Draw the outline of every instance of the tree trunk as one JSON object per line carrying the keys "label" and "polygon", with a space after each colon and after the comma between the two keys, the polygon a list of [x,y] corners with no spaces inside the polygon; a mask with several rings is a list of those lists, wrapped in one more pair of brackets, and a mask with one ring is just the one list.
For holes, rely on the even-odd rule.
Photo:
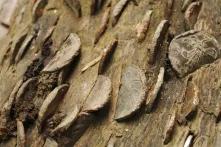
{"label": "tree trunk", "polygon": [[[220,89],[221,63],[219,50],[221,38],[221,0],[113,0],[16,0],[0,1],[1,8],[0,19],[1,23],[0,30],[1,41],[0,46],[0,104],[2,108],[0,122],[0,147],[12,146],[52,147],[56,146],[97,147],[132,147],[191,146],[208,147],[213,146],[217,147],[221,146],[221,126],[219,120],[221,108],[221,94]],[[179,51],[184,48],[179,48],[182,44],[182,38],[187,40],[187,51],[190,47],[190,52],[186,63],[175,67],[183,59],[184,53],[173,60],[173,47]],[[204,34],[195,40],[191,36],[196,37],[195,33],[184,35],[179,38],[177,36],[190,30],[195,30]],[[197,42],[203,35],[210,38],[203,38],[202,44]],[[200,49],[192,52],[191,47]],[[213,59],[209,60],[206,55],[211,55]],[[215,51],[209,47],[215,44]],[[178,71],[182,68],[189,68],[185,71]],[[172,45],[178,43],[178,48]],[[201,51],[208,45],[206,51]],[[8,15],[12,11],[14,15]],[[110,92],[110,80],[112,88]],[[66,121],[70,122],[62,126]],[[11,2],[10,5],[3,4]]]}

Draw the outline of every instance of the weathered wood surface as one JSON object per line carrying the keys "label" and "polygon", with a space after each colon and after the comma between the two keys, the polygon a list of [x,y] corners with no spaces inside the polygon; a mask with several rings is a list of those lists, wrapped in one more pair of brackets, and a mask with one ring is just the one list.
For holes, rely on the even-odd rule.
{"label": "weathered wood surface", "polygon": [[[221,143],[221,127],[220,123],[221,107],[221,94],[220,90],[221,84],[221,60],[219,56],[208,62],[204,62],[189,72],[180,77],[173,68],[168,57],[170,42],[177,36],[192,29],[205,32],[214,37],[220,45],[221,41],[221,0],[199,0],[200,4],[195,8],[192,0],[106,0],[102,2],[98,0],[90,1],[86,0],[65,2],[65,0],[49,0],[37,10],[32,11],[37,0],[19,0],[11,21],[6,21],[0,17],[0,22],[7,22],[7,25],[0,26],[0,34],[8,30],[8,34],[0,40],[0,108],[10,102],[10,107],[7,108],[7,119],[1,120],[1,124],[5,125],[10,122],[11,128],[0,127],[0,147],[16,147],[16,119],[19,119],[24,126],[25,139],[24,143],[28,146],[49,146],[104,147],[108,146],[125,147],[157,147],[186,146],[190,143],[195,147],[219,147]],[[146,78],[145,87],[147,101],[155,87],[160,69],[164,67],[165,71],[162,85],[158,92],[150,111],[146,112],[145,100],[140,101],[136,113],[124,121],[118,121],[114,119],[120,91],[123,73],[126,67],[135,65],[145,73]],[[83,111],[84,105],[93,88],[100,74],[110,78],[112,87],[109,103],[97,111]],[[38,111],[48,94],[61,84],[69,84],[69,89],[64,95],[54,113],[43,119],[47,122],[40,133],[36,125]],[[66,58],[58,54],[66,49],[61,46],[71,33],[78,35],[81,45],[75,41],[72,45],[80,49],[79,55],[73,58],[64,66],[58,66]],[[81,70],[88,63],[103,53],[103,49],[115,39],[119,41],[113,53],[105,64],[105,70],[99,72],[99,63],[92,66],[83,72]],[[29,78],[37,78],[36,82],[25,91],[19,99],[19,103],[14,100],[10,99],[10,95],[18,81],[22,79],[24,84]],[[66,114],[71,114],[77,106],[79,113],[74,113],[73,120],[63,132],[64,136],[57,134],[51,135],[50,131],[56,128],[64,119]],[[151,18],[142,41],[138,41],[136,26],[142,21],[147,10],[151,11]],[[23,35],[26,28],[29,35],[33,30],[37,35],[22,48]],[[48,72],[42,71],[56,56],[60,56],[53,66],[57,65],[59,70]],[[160,31],[156,31],[162,20],[168,20],[169,27],[162,38]],[[97,32],[103,25],[105,28],[95,45],[94,42]],[[11,62],[21,48],[18,62]],[[205,38],[199,48],[201,52],[208,40]],[[102,20],[108,8],[111,14],[105,15],[106,21]],[[65,80],[61,80],[59,75],[65,75]],[[153,64],[149,64],[148,60],[154,60]],[[129,89],[137,90],[128,84]],[[197,59],[202,55],[195,53]],[[0,10],[4,2],[0,1]],[[96,97],[92,97],[94,102],[96,105]],[[16,50],[13,58],[14,48]],[[126,103],[124,107],[128,109]],[[0,16],[5,15],[1,12]],[[61,113],[65,115],[56,115]],[[115,5],[124,4],[121,6]]]}

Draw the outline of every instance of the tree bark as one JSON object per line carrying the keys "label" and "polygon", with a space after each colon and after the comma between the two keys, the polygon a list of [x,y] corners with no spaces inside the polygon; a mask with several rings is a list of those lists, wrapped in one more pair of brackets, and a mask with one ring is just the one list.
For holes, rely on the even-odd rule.
{"label": "tree bark", "polygon": [[[192,29],[210,34],[219,42],[221,41],[221,18],[221,0],[188,0],[166,0],[128,0],[116,16],[114,10],[121,0],[83,0],[79,1],[59,0],[17,0],[16,7],[8,25],[3,24],[5,14],[1,11],[1,18],[0,35],[4,30],[0,45],[0,99],[1,113],[0,146],[7,146],[14,147],[19,141],[19,145],[38,147],[49,146],[104,147],[137,147],[185,146],[190,138],[190,146],[203,147],[221,146],[221,127],[219,119],[221,110],[221,95],[220,90],[221,62],[219,58],[207,64],[202,65],[197,69],[180,78],[172,66],[168,56],[170,43],[174,37]],[[126,68],[131,65],[138,67],[145,75],[145,100],[141,99],[140,105],[136,107],[137,111],[132,113],[127,118],[119,121],[115,119],[116,109],[122,105],[131,112],[129,95],[123,104],[119,105],[120,91],[126,82],[122,79]],[[70,86],[65,94],[58,94],[60,100],[49,108],[45,115],[43,122],[39,124],[38,113],[47,96],[59,86],[66,83]],[[67,56],[73,54],[68,49],[61,56],[59,51],[64,50],[63,45],[71,33],[77,34],[81,43],[79,54],[74,54],[71,62],[67,65],[59,61],[69,58]],[[12,95],[18,81],[26,82],[32,78],[38,82],[32,82],[22,92],[20,98],[17,90],[8,114],[4,108]],[[146,102],[151,98],[160,70],[164,66],[165,72],[162,85],[148,112]],[[111,80],[112,90],[108,104],[105,99],[108,92],[103,90],[108,83],[97,89],[96,82],[103,75]],[[70,113],[74,120],[67,129],[57,134],[51,134],[51,129],[55,128]],[[152,10],[152,14],[147,22],[143,40],[137,37],[138,24],[145,22],[144,17],[148,10]],[[60,71],[44,72],[46,65],[56,57],[55,65]],[[161,30],[159,38],[154,38],[162,20],[167,20],[169,25]],[[25,140],[19,140],[23,134],[19,137],[21,122],[24,124]],[[83,68],[94,59],[99,60],[82,72]],[[88,97],[93,105],[90,109],[84,105]],[[199,2],[201,6],[190,8],[193,2]],[[3,37],[6,28],[9,32]],[[77,46],[76,37],[73,46]],[[104,52],[104,48],[109,48],[108,52]],[[0,1],[1,9],[5,7]],[[38,2],[42,4],[35,9]],[[19,126],[15,125],[19,119]],[[187,2],[186,10],[184,4]]]}

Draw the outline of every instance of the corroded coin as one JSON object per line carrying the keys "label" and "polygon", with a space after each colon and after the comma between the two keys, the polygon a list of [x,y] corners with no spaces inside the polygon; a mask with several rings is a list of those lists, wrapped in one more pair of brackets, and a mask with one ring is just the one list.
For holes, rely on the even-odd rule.
{"label": "corroded coin", "polygon": [[199,68],[203,65],[208,64],[213,62],[218,58],[219,58],[221,53],[220,50],[221,49],[219,44],[216,39],[212,36],[204,32],[200,31],[191,30],[189,31],[184,33],[174,38],[171,43],[169,49],[169,58],[173,67],[177,72],[180,77],[182,77],[194,71]]}
{"label": "corroded coin", "polygon": [[80,39],[77,34],[71,33],[62,45],[61,48],[56,54],[45,67],[43,70],[45,72],[53,72],[61,69],[71,63],[75,57],[79,54],[80,50],[81,43]]}
{"label": "corroded coin", "polygon": [[121,82],[121,87],[119,93],[116,110],[115,115],[115,120],[122,120],[128,118],[141,107],[141,105],[145,99],[146,89],[146,80],[145,73],[138,67],[134,65],[130,65],[126,67],[123,72]]}
{"label": "corroded coin", "polygon": [[45,99],[39,111],[38,116],[38,122],[40,126],[48,116],[55,112],[56,109],[62,99],[67,91],[69,87],[69,85],[68,84],[64,84],[62,85],[61,85],[55,88]]}
{"label": "corroded coin", "polygon": [[111,93],[111,82],[110,78],[109,78],[105,76],[99,75],[95,84],[95,85],[91,91],[84,105],[82,110],[85,112],[92,112],[100,110],[102,108],[109,102]]}

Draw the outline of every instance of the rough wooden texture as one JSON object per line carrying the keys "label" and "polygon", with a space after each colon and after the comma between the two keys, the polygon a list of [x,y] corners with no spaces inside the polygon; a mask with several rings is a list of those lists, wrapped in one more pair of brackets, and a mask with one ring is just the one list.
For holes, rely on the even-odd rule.
{"label": "rough wooden texture", "polygon": [[[18,0],[15,11],[10,20],[10,27],[4,24],[0,29],[9,33],[0,40],[0,107],[3,108],[4,104],[13,99],[10,95],[16,83],[21,79],[25,82],[31,78],[37,78],[37,82],[33,84],[36,88],[25,91],[21,103],[12,102],[10,117],[2,121],[9,126],[1,129],[0,138],[5,132],[9,133],[4,141],[0,141],[0,146],[11,147],[16,147],[16,121],[18,117],[31,119],[20,119],[24,126],[26,141],[26,146],[41,147],[49,145],[61,146],[71,141],[69,146],[82,147],[88,146],[93,147],[153,147],[182,147],[191,144],[195,147],[219,147],[221,143],[221,132],[220,117],[221,111],[220,94],[221,58],[208,62],[201,57],[203,64],[193,70],[186,72],[185,76],[178,77],[168,58],[169,47],[174,37],[187,32],[190,28],[198,31],[202,31],[212,36],[219,42],[221,41],[221,0],[198,0],[201,4],[199,9],[192,4],[193,0],[136,0],[137,5],[131,0],[108,0],[103,1],[93,0],[94,4],[88,0],[70,0],[71,3],[67,4],[67,0],[51,0],[36,7],[37,3],[42,0]],[[152,106],[152,111],[147,114],[145,110],[145,101],[138,109],[136,114],[121,122],[114,121],[122,87],[125,82],[122,78],[125,68],[133,64],[144,72],[146,80],[145,89],[148,95],[153,91],[161,67],[165,68],[164,82]],[[108,107],[95,112],[83,113],[81,111],[98,78],[101,74],[111,79],[112,90]],[[69,89],[57,108],[45,121],[53,125],[46,127],[44,131],[39,132],[36,125],[38,111],[47,95],[61,83],[70,85]],[[102,53],[104,47],[111,43],[116,37],[118,41],[118,45],[108,61],[108,64],[104,63],[105,70],[99,73],[99,64],[90,67],[84,72],[80,72],[83,67]],[[71,33],[77,34],[81,42],[81,53],[73,58],[70,49],[66,52],[62,45]],[[59,116],[60,112],[67,115],[73,114],[74,121],[61,136],[57,135],[51,143],[49,131],[65,120],[65,116]],[[148,9],[152,11],[148,30],[142,42],[137,41],[136,25],[141,22]],[[22,58],[15,64],[15,58],[26,37],[33,29],[37,33],[25,50],[20,52]],[[94,44],[95,36],[101,25],[101,21],[104,14],[108,14],[107,6],[111,1],[110,10],[111,17],[109,22],[103,18],[105,30],[98,42]],[[170,25],[168,30],[163,33],[164,36],[156,35],[157,27],[163,20],[167,20]],[[46,67],[53,61],[59,69],[48,72],[41,72]],[[58,75],[65,71],[65,79],[58,83]],[[73,113],[76,106],[80,108],[79,116]],[[129,87],[133,85],[140,80],[135,80]],[[154,60],[152,64],[148,64],[148,60]],[[171,114],[176,113],[175,121]],[[64,50],[66,55],[60,56]],[[69,60],[65,64],[60,61]],[[160,42],[157,46],[154,42]],[[1,7],[4,2],[0,1]]]}

